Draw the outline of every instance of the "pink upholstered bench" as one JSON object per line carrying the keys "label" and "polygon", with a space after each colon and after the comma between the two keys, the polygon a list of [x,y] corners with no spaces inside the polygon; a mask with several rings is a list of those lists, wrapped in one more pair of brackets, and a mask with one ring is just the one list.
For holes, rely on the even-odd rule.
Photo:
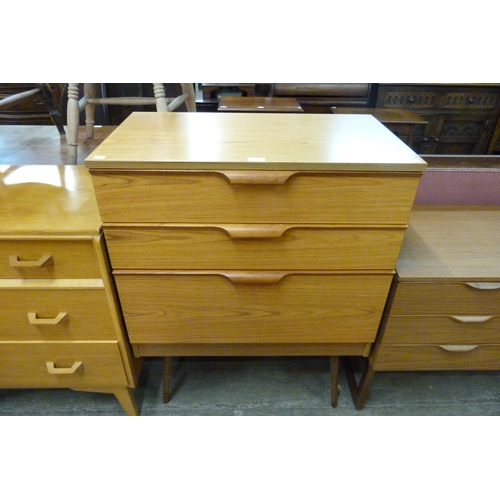
{"label": "pink upholstered bench", "polygon": [[471,157],[469,161],[471,166],[462,166],[467,164],[463,159],[467,157],[457,157],[457,167],[450,166],[442,167],[435,166],[438,161],[434,158],[430,161],[424,157],[429,166],[421,178],[414,202],[417,205],[500,205],[500,161],[499,167],[483,166],[481,158]]}

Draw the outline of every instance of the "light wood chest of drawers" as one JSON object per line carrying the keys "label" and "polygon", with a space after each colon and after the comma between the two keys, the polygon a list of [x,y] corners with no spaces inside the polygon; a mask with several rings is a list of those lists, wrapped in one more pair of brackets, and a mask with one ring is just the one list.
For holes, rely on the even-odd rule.
{"label": "light wood chest of drawers", "polygon": [[70,388],[76,390],[113,393],[129,415],[138,414],[131,390],[136,385],[140,360],[134,360],[124,329],[111,274],[90,174],[84,166],[59,166],[53,165],[7,166],[0,167],[0,257],[0,388]]}
{"label": "light wood chest of drawers", "polygon": [[231,113],[165,114],[137,113],[131,116],[86,159],[93,181],[127,329],[137,356],[242,355],[310,355],[333,356],[367,353],[375,337],[418,182],[426,163],[371,116],[300,115]]}
{"label": "light wood chest of drawers", "polygon": [[411,213],[409,228],[405,236],[396,268],[397,272],[376,343],[369,359],[369,365],[358,387],[352,391],[357,408],[363,408],[375,371],[449,370],[499,370],[500,365],[500,211],[498,207],[463,206],[416,206]]}

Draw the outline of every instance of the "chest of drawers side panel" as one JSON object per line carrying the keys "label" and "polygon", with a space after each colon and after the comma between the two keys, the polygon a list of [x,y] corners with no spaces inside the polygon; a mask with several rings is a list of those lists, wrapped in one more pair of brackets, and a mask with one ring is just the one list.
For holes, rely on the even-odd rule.
{"label": "chest of drawers side panel", "polygon": [[117,292],[115,281],[112,275],[112,271],[105,239],[102,235],[99,239],[94,239],[94,244],[99,265],[105,285],[105,290],[110,312],[110,318],[114,326],[118,341],[118,346],[123,360],[123,364],[130,386],[135,388],[142,366],[142,360],[134,356],[130,342],[126,331],[126,327]]}

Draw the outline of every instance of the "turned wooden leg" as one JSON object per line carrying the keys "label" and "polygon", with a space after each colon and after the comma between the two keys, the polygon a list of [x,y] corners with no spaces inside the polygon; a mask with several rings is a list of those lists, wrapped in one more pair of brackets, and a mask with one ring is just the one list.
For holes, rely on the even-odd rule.
{"label": "turned wooden leg", "polygon": [[153,83],[154,96],[156,100],[156,106],[157,112],[168,112],[168,108],[166,96],[165,88],[163,83]]}
{"label": "turned wooden leg", "polygon": [[115,396],[125,411],[129,416],[138,416],[139,414],[137,406],[133,394],[132,389],[125,387],[123,388],[118,388],[113,391]]}
{"label": "turned wooden leg", "polygon": [[[85,107],[85,113],[86,135],[87,138],[94,138],[95,112],[95,104],[91,103],[87,103]],[[87,96],[91,99],[95,99],[97,96],[96,83],[84,83],[84,96]]]}
{"label": "turned wooden leg", "polygon": [[163,376],[163,401],[165,404],[169,402],[170,398],[170,387],[172,370],[173,362],[173,357],[164,357]]}
{"label": "turned wooden leg", "polygon": [[369,393],[369,389],[375,373],[370,363],[367,363],[367,366],[362,374],[359,384],[357,384],[353,369],[349,359],[344,357],[343,362],[345,371],[349,387],[354,404],[356,409],[360,410],[363,408]]}
{"label": "turned wooden leg", "polygon": [[337,406],[338,398],[338,383],[339,361],[339,356],[330,356],[330,370],[331,382],[330,386],[331,396],[331,406],[335,408]]}
{"label": "turned wooden leg", "polygon": [[78,131],[79,129],[79,83],[69,83],[68,86],[67,120],[67,141],[70,160],[70,164],[77,164]]}

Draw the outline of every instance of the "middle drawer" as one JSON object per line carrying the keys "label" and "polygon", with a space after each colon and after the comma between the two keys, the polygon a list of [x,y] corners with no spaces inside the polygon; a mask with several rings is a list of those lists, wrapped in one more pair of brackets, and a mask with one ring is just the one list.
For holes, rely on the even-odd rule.
{"label": "middle drawer", "polygon": [[268,270],[275,269],[335,269],[342,270],[365,269],[392,270],[396,263],[398,252],[404,233],[404,227],[386,228],[323,226],[299,226],[280,224],[247,225],[243,224],[221,225],[194,225],[165,224],[158,226],[124,226],[109,225],[105,226],[105,235],[112,264],[115,269],[264,269]]}
{"label": "middle drawer", "polygon": [[461,315],[439,316],[403,316],[391,315],[384,330],[383,343],[387,345],[424,344],[500,344],[500,315]]}
{"label": "middle drawer", "polygon": [[106,295],[105,289],[58,289],[46,290],[35,288],[25,288],[21,289],[0,289],[0,341],[39,341],[43,340],[60,341],[89,340],[115,340],[116,336]]}

